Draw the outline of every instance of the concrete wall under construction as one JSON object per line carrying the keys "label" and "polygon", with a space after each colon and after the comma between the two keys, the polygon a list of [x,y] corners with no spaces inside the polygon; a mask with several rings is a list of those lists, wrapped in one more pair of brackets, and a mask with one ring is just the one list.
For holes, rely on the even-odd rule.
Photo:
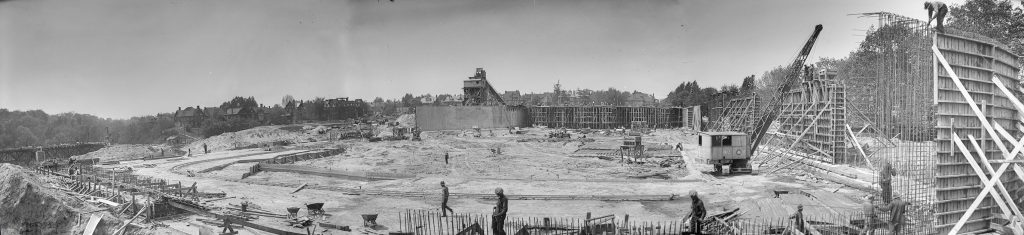
{"label": "concrete wall under construction", "polygon": [[416,108],[416,124],[422,131],[451,130],[456,130],[469,129],[474,127],[485,128],[495,128],[524,127],[528,125],[528,117],[526,108],[514,106],[422,106]]}

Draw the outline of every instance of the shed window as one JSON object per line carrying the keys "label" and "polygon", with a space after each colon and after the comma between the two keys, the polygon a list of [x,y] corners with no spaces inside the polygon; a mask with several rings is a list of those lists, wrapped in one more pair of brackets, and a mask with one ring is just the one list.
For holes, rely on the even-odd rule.
{"label": "shed window", "polygon": [[732,146],[732,140],[731,136],[713,136],[712,139],[712,146]]}

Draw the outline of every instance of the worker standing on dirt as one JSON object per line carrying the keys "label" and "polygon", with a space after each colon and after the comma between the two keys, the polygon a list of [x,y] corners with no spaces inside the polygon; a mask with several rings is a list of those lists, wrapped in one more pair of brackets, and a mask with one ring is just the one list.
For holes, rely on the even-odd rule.
{"label": "worker standing on dirt", "polygon": [[442,200],[441,205],[442,217],[446,217],[447,216],[447,212],[450,211],[454,214],[454,211],[447,205],[449,197],[449,189],[446,185],[444,181],[441,181],[440,184],[442,188]]}
{"label": "worker standing on dirt", "polygon": [[897,196],[886,206],[890,214],[890,221],[889,225],[891,233],[895,235],[899,234],[902,227],[904,223],[904,217],[906,210],[908,204],[902,200],[900,196]]}
{"label": "worker standing on dirt", "polygon": [[881,169],[879,172],[879,184],[880,184],[883,202],[887,204],[891,202],[892,198],[892,176],[895,176],[895,172],[892,167],[891,163],[888,161],[883,161],[882,164]]}
{"label": "worker standing on dirt", "polygon": [[805,222],[803,216],[803,205],[798,205],[796,212],[792,215],[790,217],[793,221],[793,225],[797,231],[798,231],[802,234],[807,234],[807,232],[805,228]]}
{"label": "worker standing on dirt", "polygon": [[449,154],[447,151],[444,156],[445,164],[448,165],[449,163]]}
{"label": "worker standing on dirt", "polygon": [[203,146],[204,154],[208,154],[209,153],[208,148],[206,143],[204,143]]}
{"label": "worker standing on dirt", "polygon": [[705,218],[706,212],[704,205],[702,201],[698,196],[698,192],[692,189],[689,193],[691,200],[691,209],[690,213],[688,217],[690,221],[690,234],[703,234],[701,231],[702,220]]}
{"label": "worker standing on dirt", "polygon": [[932,20],[936,20],[936,28],[939,33],[944,33],[943,22],[946,15],[948,11],[948,7],[945,3],[937,1],[929,1],[924,3],[924,8],[928,10],[928,15],[929,19],[927,24],[930,25]]}
{"label": "worker standing on dirt", "polygon": [[495,189],[495,193],[498,198],[498,202],[494,209],[492,216],[492,231],[494,235],[505,235],[504,226],[505,219],[508,211],[508,201],[507,197],[503,194],[503,189],[499,187]]}

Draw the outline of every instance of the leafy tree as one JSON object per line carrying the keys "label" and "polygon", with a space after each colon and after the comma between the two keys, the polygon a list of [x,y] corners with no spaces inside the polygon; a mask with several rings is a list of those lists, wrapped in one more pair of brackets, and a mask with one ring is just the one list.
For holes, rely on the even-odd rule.
{"label": "leafy tree", "polygon": [[251,96],[247,98],[236,96],[231,100],[222,104],[220,107],[221,109],[236,108],[244,108],[246,107],[251,108],[254,110],[259,107],[259,103],[255,99],[255,98]]}
{"label": "leafy tree", "polygon": [[282,98],[281,105],[282,106],[287,106],[288,103],[295,101],[294,97],[291,95],[286,95]]}
{"label": "leafy tree", "polygon": [[745,93],[751,92],[756,88],[755,83],[755,78],[754,74],[744,78],[740,87],[740,92]]}
{"label": "leafy tree", "polygon": [[976,33],[986,36],[1007,44],[1016,55],[1024,55],[1024,10],[1014,8],[1012,2],[1007,0],[970,0],[961,5],[955,5],[950,8],[950,22],[947,27],[949,27]]}
{"label": "leafy tree", "polygon": [[411,93],[407,93],[402,97],[401,102],[405,107],[409,107],[413,106],[413,100],[415,99],[413,95]]}

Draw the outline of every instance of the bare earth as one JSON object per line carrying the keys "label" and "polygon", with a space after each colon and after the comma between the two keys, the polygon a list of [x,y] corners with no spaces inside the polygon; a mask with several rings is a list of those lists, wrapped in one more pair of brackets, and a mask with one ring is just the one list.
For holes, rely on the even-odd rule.
{"label": "bare earth", "polygon": [[[568,157],[583,145],[615,144],[622,139],[621,135],[586,134],[595,142],[568,141],[564,142],[516,141],[522,139],[543,139],[548,129],[528,128],[526,134],[513,135],[504,130],[483,131],[483,137],[474,137],[460,131],[423,133],[423,141],[384,141],[371,143],[361,139],[334,141],[317,138],[323,141],[297,144],[269,152],[261,149],[226,150],[235,144],[218,142],[215,152],[180,158],[126,162],[133,165],[138,174],[161,178],[187,185],[197,182],[200,192],[226,192],[230,199],[216,201],[206,205],[215,208],[249,201],[266,210],[286,215],[287,207],[303,207],[303,203],[325,202],[325,212],[332,215],[326,222],[356,227],[361,224],[360,214],[379,214],[378,224],[397,227],[397,212],[409,209],[425,209],[438,210],[440,197],[439,181],[446,181],[453,193],[493,193],[494,187],[503,187],[506,194],[543,195],[684,195],[691,190],[699,191],[711,214],[742,205],[749,207],[756,201],[773,197],[771,189],[840,189],[839,185],[807,178],[782,175],[757,175],[711,176],[700,172],[711,170],[696,158],[694,135],[680,130],[658,130],[644,137],[645,144],[670,146],[682,142],[683,150],[678,153],[690,164],[675,164],[669,167],[629,164],[589,157]],[[580,200],[543,201],[539,200],[514,200],[510,202],[510,216],[557,217],[581,217],[588,212],[596,214],[626,214],[638,221],[667,221],[680,220],[688,213],[689,201],[685,196],[673,201],[640,202],[632,201],[617,202]],[[238,163],[219,170],[188,177],[184,172],[201,170],[242,159],[263,159],[298,151],[303,146],[330,146],[343,145],[347,150],[342,154],[325,158],[301,161],[295,164],[358,172],[385,172],[415,174],[416,178],[396,180],[365,182],[279,172],[263,172],[243,180],[239,176],[255,163]],[[437,192],[438,196],[425,198],[347,195],[334,191],[307,189],[291,194],[299,185],[304,184],[412,192]],[[489,213],[495,201],[466,198],[453,198],[449,205],[460,213]],[[290,139],[308,138],[306,133],[290,134],[274,128],[260,127],[274,134],[262,134],[248,129],[246,134],[265,142],[276,141],[272,136]],[[196,233],[197,229],[187,224],[187,220],[164,221],[169,227],[158,229],[157,234]],[[253,222],[283,229],[289,228],[279,219],[263,217]],[[841,188],[836,195],[846,201],[858,201],[861,193]],[[630,177],[653,172],[663,172],[672,179],[641,179]],[[751,218],[767,216],[755,209],[739,217]],[[448,165],[443,161],[446,151],[451,157]],[[501,148],[502,154],[492,154],[491,149]],[[156,164],[147,169],[143,164]],[[836,204],[837,210],[847,206]],[[334,229],[333,234],[345,234]],[[293,186],[282,187],[268,184]]]}

